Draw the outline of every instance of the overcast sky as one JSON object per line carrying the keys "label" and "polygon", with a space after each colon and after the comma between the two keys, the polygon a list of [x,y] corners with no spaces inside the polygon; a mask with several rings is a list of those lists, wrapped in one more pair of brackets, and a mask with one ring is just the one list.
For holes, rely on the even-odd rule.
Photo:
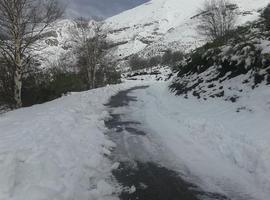
{"label": "overcast sky", "polygon": [[62,1],[67,7],[67,16],[70,17],[76,17],[81,16],[86,17],[95,16],[99,16],[104,18],[112,16],[121,12],[139,5],[149,0],[59,0]]}

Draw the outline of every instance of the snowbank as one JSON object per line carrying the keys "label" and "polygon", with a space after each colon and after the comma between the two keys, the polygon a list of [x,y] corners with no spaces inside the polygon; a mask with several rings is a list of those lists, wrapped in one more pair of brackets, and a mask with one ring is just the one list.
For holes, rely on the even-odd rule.
{"label": "snowbank", "polygon": [[10,112],[0,115],[0,199],[3,200],[71,200],[78,199],[82,200],[97,199],[116,199],[113,196],[115,189],[111,177],[111,167],[114,165],[104,156],[110,153],[110,149],[114,146],[103,134],[105,128],[103,120],[108,114],[103,104],[108,101],[111,95],[115,94],[120,90],[128,88],[137,83],[133,82],[114,86],[110,86],[94,90],[81,93],[74,93],[51,102]]}
{"label": "snowbank", "polygon": [[214,99],[205,101],[194,98],[185,99],[184,97],[177,97],[169,93],[167,87],[167,83],[158,83],[145,90],[141,90],[135,91],[134,95],[137,96],[139,101],[132,103],[130,113],[133,113],[133,119],[143,123],[146,127],[145,132],[150,133],[153,140],[159,141],[161,147],[167,152],[162,163],[177,170],[186,176],[191,182],[196,183],[204,189],[213,192],[218,192],[223,193],[234,199],[251,199],[262,200],[269,199],[270,193],[270,126],[269,122],[270,116],[270,90],[269,86],[261,86],[242,96],[236,103],[226,102],[220,99]]}

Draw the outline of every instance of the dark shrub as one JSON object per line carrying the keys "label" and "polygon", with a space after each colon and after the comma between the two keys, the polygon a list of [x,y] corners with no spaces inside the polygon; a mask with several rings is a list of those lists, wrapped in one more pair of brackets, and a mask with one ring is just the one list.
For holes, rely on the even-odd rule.
{"label": "dark shrub", "polygon": [[45,72],[41,72],[27,76],[23,81],[25,86],[22,89],[22,100],[24,106],[28,106],[39,103],[43,103],[57,98],[62,96],[62,95],[72,91],[76,92],[86,90],[86,86],[81,78],[79,74],[72,72],[65,72],[58,69],[54,68]]}
{"label": "dark shrub", "polygon": [[162,59],[162,64],[165,65],[172,66],[177,64],[181,61],[182,61],[184,57],[184,53],[180,51],[171,52],[173,51],[169,49],[170,50],[168,50],[163,54]]}
{"label": "dark shrub", "polygon": [[9,103],[7,104],[12,104],[13,100],[13,83],[14,85],[13,76],[13,68],[11,64],[7,63],[0,59],[0,102]]}
{"label": "dark shrub", "polygon": [[116,84],[121,83],[121,73],[115,69],[114,64],[112,63],[103,63],[99,68],[96,74],[96,84],[94,84],[98,87],[102,87],[105,86],[109,84]]}
{"label": "dark shrub", "polygon": [[173,54],[171,50],[168,50],[163,54],[162,59],[162,64],[165,65],[171,65],[172,63],[172,56]]}
{"label": "dark shrub", "polygon": [[143,58],[139,57],[139,55],[135,54],[137,55],[132,56],[129,61],[129,64],[132,70],[137,70],[147,68],[149,67],[148,62],[148,60]]}
{"label": "dark shrub", "polygon": [[266,29],[270,29],[270,4],[268,4],[268,5],[263,11],[261,15],[262,18],[264,19],[266,27],[268,28]]}
{"label": "dark shrub", "polygon": [[151,57],[149,60],[149,66],[152,67],[158,66],[161,62],[162,59],[161,56],[153,56],[155,57]]}

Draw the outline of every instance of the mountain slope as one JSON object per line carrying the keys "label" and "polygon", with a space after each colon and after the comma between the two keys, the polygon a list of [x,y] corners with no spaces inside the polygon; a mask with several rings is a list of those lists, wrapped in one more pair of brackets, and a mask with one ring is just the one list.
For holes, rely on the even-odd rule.
{"label": "mountain slope", "polygon": [[[44,39],[40,40],[38,44],[41,50],[33,53],[38,54],[38,59],[41,65],[40,68],[49,68],[56,64],[69,64],[69,66],[75,64],[76,60],[76,54],[74,50],[78,47],[79,42],[80,38],[81,30],[79,30],[74,20],[65,19],[56,22],[46,30],[43,35],[45,36]],[[88,35],[95,35],[92,28],[96,26],[97,22],[92,19],[89,23],[89,28]]]}
{"label": "mountain slope", "polygon": [[53,26],[47,29],[44,34],[47,36],[43,40],[39,41],[39,45],[42,47],[42,51],[38,52],[41,65],[42,68],[46,68],[55,63],[60,59],[62,55],[67,55],[72,56],[72,53],[70,53],[74,44],[72,41],[71,31],[75,28],[75,23],[71,20],[63,20],[56,22]]}
{"label": "mountain slope", "polygon": [[[147,57],[163,53],[166,49],[189,51],[200,46],[205,43],[205,39],[199,35],[196,30],[197,22],[196,15],[204,0],[153,0],[151,1],[107,19],[104,23],[104,31],[108,32],[108,40],[118,44],[111,51],[111,55],[118,61],[121,68],[126,66],[126,61],[129,56],[138,53],[142,56]],[[58,22],[47,32],[48,36],[42,43],[44,49],[39,52],[40,58],[39,58],[42,68],[46,68],[64,59],[66,63],[74,63],[75,59],[73,50],[76,45],[72,38],[72,33],[76,28],[73,20],[63,20]],[[269,0],[235,0],[234,2],[238,4],[240,9],[238,23],[241,24],[256,19],[259,15],[258,10],[266,6]]]}
{"label": "mountain slope", "polygon": [[[189,50],[197,47],[204,43],[205,40],[198,35],[195,28],[197,23],[196,18],[191,18],[198,13],[198,10],[205,0],[191,0],[187,1],[183,0],[153,0],[149,2],[110,18],[106,20],[106,26],[110,31],[109,38],[118,42],[125,43],[116,49],[114,54],[120,59],[124,59],[126,57],[139,52],[144,55],[149,55],[156,54],[163,51],[164,49],[173,48]],[[238,23],[242,24],[250,20],[254,20],[259,15],[258,10],[267,5],[268,1],[266,0],[236,0],[235,3],[237,3],[240,9]]]}

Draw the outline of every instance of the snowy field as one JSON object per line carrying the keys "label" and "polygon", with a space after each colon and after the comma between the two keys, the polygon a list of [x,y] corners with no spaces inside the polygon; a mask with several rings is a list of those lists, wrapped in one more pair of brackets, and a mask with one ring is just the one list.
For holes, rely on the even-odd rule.
{"label": "snowy field", "polygon": [[54,200],[97,200],[116,199],[113,194],[115,194],[114,184],[111,178],[111,170],[114,165],[104,156],[110,153],[110,149],[115,145],[104,136],[105,129],[103,120],[108,114],[104,105],[112,95],[116,94],[120,90],[128,88],[137,83],[127,83],[115,86],[110,86],[103,88],[81,93],[75,93],[47,103],[6,113],[0,115],[0,200],[43,200],[47,199]]}
{"label": "snowy field", "polygon": [[136,90],[132,95],[137,96],[139,101],[131,103],[130,112],[134,116],[131,118],[144,124],[145,132],[151,133],[152,141],[157,141],[161,149],[167,153],[159,153],[164,157],[159,159],[163,165],[173,168],[186,176],[187,180],[197,183],[203,189],[207,191],[223,193],[236,200],[264,200],[269,199],[270,193],[270,137],[269,133],[270,127],[269,121],[270,117],[270,89],[268,86],[260,87],[239,99],[237,103],[226,102],[221,99],[214,99],[205,101],[194,98],[187,99],[170,94],[167,88],[167,83],[157,83],[145,90]]}

